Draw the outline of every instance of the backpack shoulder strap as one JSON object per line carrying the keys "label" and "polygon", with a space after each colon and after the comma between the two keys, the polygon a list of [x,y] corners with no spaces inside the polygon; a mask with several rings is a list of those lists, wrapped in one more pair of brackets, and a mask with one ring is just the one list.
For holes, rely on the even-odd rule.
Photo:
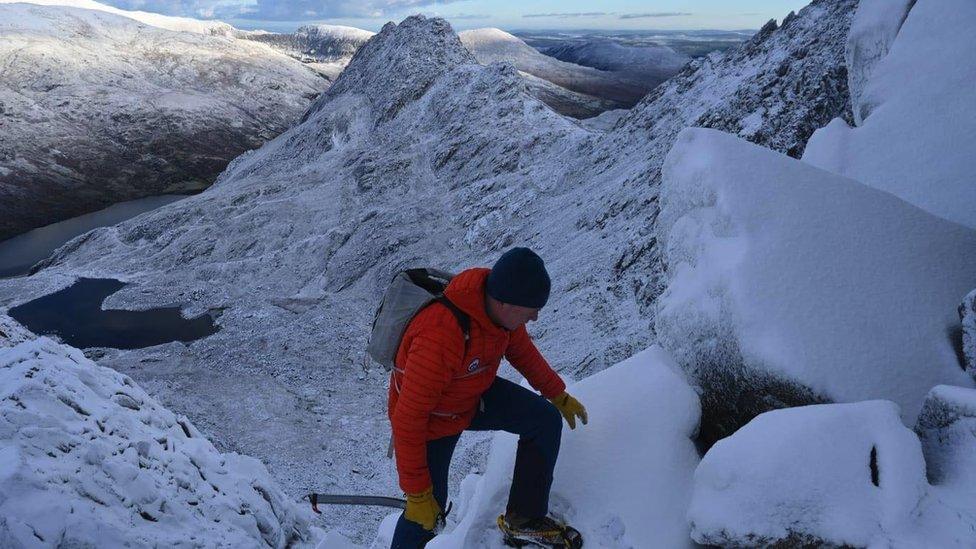
{"label": "backpack shoulder strap", "polygon": [[456,318],[463,332],[465,345],[465,352],[466,354],[468,342],[470,338],[470,317],[446,297],[442,294],[435,296],[435,300],[448,308]]}

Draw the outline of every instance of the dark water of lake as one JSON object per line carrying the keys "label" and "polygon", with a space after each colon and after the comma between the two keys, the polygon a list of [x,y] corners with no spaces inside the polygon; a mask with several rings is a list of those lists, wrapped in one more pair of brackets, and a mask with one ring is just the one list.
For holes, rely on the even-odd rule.
{"label": "dark water of lake", "polygon": [[95,228],[114,225],[143,213],[186,197],[186,195],[160,195],[115,204],[105,209],[69,219],[30,231],[7,240],[0,242],[0,278],[26,275],[32,265],[48,257],[59,247],[68,241]]}
{"label": "dark water of lake", "polygon": [[126,284],[114,279],[94,279],[82,278],[70,287],[34,300],[9,310],[9,315],[35,333],[45,335],[57,335],[66,343],[77,348],[104,347],[123,349],[143,348],[173,341],[191,341],[214,334],[219,330],[209,313],[189,320],[183,318],[178,307],[169,307],[142,311],[102,310],[101,305],[105,298],[123,288]]}

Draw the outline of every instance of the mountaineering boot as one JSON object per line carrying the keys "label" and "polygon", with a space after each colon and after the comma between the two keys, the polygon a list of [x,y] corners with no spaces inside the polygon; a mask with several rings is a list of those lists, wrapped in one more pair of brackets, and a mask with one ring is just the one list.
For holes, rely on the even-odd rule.
{"label": "mountaineering boot", "polygon": [[548,548],[571,549],[581,549],[583,545],[581,534],[575,529],[563,523],[548,516],[519,523],[510,522],[505,515],[500,515],[496,521],[503,534],[505,544],[512,547],[523,547],[529,545]]}

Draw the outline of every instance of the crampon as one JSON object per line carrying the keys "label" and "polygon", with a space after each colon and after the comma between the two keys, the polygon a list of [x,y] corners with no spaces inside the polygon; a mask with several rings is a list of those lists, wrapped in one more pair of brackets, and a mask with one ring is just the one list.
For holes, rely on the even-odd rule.
{"label": "crampon", "polygon": [[549,517],[545,517],[533,520],[526,524],[516,527],[509,525],[504,515],[500,515],[497,520],[498,527],[502,531],[505,545],[512,547],[519,547],[532,546],[548,548],[571,549],[580,549],[584,545],[580,532],[570,526]]}

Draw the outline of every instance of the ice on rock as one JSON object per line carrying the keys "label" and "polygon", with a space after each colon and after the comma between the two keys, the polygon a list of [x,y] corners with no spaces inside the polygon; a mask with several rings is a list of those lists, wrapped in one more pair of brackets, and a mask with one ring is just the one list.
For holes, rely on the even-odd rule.
{"label": "ice on rock", "polygon": [[926,491],[925,464],[918,438],[901,423],[897,406],[888,401],[869,401],[857,403],[818,405],[772,411],[759,416],[726,440],[722,440],[708,451],[695,473],[693,498],[688,513],[694,539],[699,543],[726,546],[798,546],[803,544],[867,546],[884,540],[910,519]]}
{"label": "ice on rock", "polygon": [[972,387],[974,381],[959,368],[949,327],[955,324],[958,300],[976,284],[976,232],[929,214],[893,196],[713,130],[689,129],[680,135],[665,164],[658,233],[669,272],[669,284],[658,305],[656,328],[661,342],[698,384],[702,393],[703,433],[710,442],[727,435],[758,413],[785,405],[884,398],[899,403],[908,422],[915,420],[927,390],[938,383]]}
{"label": "ice on rock", "polygon": [[[886,56],[876,64],[864,84],[859,101],[863,119],[858,127],[850,128],[844,121],[836,120],[813,134],[803,155],[804,161],[889,192],[929,212],[957,223],[976,228],[976,187],[973,183],[976,149],[976,60],[972,54],[976,49],[976,3],[969,0],[917,0],[905,19]],[[893,12],[903,2],[890,2]]]}
{"label": "ice on rock", "polygon": [[0,315],[0,330],[9,336],[0,341],[0,518],[0,545],[7,547],[54,547],[67,546],[108,547],[161,545],[171,547],[300,547],[312,542],[306,513],[284,494],[258,460],[236,454],[222,454],[185,419],[162,407],[127,377],[89,361],[80,351],[45,338],[9,337],[15,322]]}

